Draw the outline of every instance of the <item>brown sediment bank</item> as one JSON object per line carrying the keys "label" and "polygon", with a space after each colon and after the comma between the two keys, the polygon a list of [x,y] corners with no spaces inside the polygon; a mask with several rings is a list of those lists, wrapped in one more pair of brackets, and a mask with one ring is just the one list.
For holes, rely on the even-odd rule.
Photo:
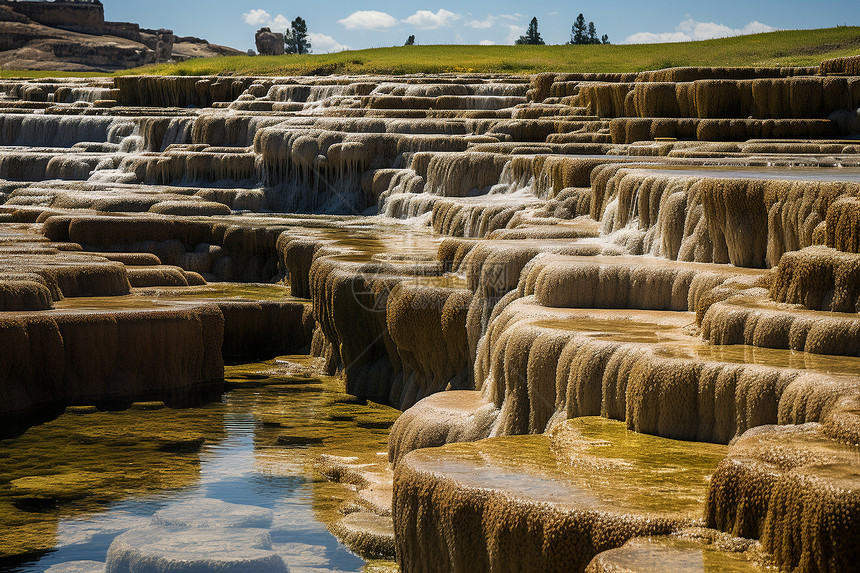
{"label": "brown sediment bank", "polygon": [[[855,539],[840,530],[858,519],[851,455],[860,439],[857,408],[860,391],[860,269],[857,207],[860,200],[860,80],[848,60],[810,68],[683,68],[631,74],[450,75],[401,77],[211,78],[124,77],[111,82],[109,102],[89,102],[83,88],[102,89],[105,81],[9,80],[0,89],[0,338],[0,395],[3,414],[27,424],[81,403],[118,406],[222,389],[223,363],[292,352],[313,356],[316,370],[338,377],[353,401],[372,400],[404,410],[390,430],[387,460],[324,456],[316,466],[326,478],[355,485],[357,496],[329,523],[346,544],[367,558],[396,557],[401,570],[645,570],[655,554],[757,567],[769,561],[789,571],[849,570]],[[286,429],[275,439],[281,447],[325,446],[326,436]],[[393,420],[361,422],[384,436]],[[669,492],[656,476],[666,473],[679,480]],[[787,438],[773,458],[771,436]],[[635,451],[652,452],[647,464]]]}

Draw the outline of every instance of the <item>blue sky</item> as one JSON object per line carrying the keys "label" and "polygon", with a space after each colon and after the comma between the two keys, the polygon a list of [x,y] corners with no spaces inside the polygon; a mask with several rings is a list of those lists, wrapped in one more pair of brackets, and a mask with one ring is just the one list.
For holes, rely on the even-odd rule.
{"label": "blue sky", "polygon": [[541,35],[547,43],[563,43],[569,39],[571,26],[578,13],[583,12],[587,21],[594,21],[599,35],[607,33],[612,43],[667,41],[682,41],[780,29],[814,28],[841,25],[860,25],[860,0],[720,0],[708,2],[673,0],[606,0],[600,3],[578,3],[567,1],[530,2],[503,0],[429,0],[425,2],[313,0],[304,3],[267,0],[103,0],[107,20],[138,22],[144,27],[173,29],[176,34],[202,37],[212,42],[245,50],[254,46],[254,31],[264,25],[283,29],[295,16],[302,16],[307,22],[315,53],[362,48],[401,45],[411,33],[419,44],[509,44],[524,31],[533,15],[538,18]]}

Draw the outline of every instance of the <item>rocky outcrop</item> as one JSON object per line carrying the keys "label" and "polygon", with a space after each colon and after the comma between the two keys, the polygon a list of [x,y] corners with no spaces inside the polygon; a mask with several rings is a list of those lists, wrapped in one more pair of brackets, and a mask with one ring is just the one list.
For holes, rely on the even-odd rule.
{"label": "rocky outcrop", "polygon": [[55,28],[32,22],[0,22],[0,35],[3,39],[4,51],[0,52],[0,63],[6,69],[34,69],[64,71],[111,71],[143,65],[154,61],[154,53],[143,44],[122,38],[107,36],[96,36]]}
{"label": "rocky outcrop", "polygon": [[102,35],[105,31],[105,25],[103,5],[100,1],[88,2],[79,2],[64,0],[51,2],[17,1],[3,0],[0,5],[7,8],[33,21],[46,26],[93,35]]}
{"label": "rocky outcrop", "polygon": [[176,37],[173,34],[172,30],[164,29],[158,29],[156,33],[157,40],[155,50],[155,60],[163,62],[171,59],[172,54]]}
{"label": "rocky outcrop", "polygon": [[204,39],[191,36],[175,36],[174,41],[171,58],[177,61],[183,61],[188,59],[227,56],[245,55],[245,53],[230,47],[211,43]]}
{"label": "rocky outcrop", "polygon": [[269,27],[263,27],[256,32],[255,37],[256,48],[259,55],[283,55],[285,51],[284,34],[271,31]]}
{"label": "rocky outcrop", "polygon": [[105,72],[136,67],[155,62],[221,55],[239,55],[240,51],[220,46],[211,46],[206,42],[179,42],[170,30],[141,30],[137,24],[120,22],[105,22],[101,2],[44,2],[28,1],[12,2],[5,0],[0,3],[0,64],[4,69]]}

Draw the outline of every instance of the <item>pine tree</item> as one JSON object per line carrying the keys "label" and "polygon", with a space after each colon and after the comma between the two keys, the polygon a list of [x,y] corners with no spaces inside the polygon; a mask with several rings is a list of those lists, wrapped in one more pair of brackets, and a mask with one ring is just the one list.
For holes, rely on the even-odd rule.
{"label": "pine tree", "polygon": [[307,25],[304,19],[300,17],[296,17],[291,23],[291,27],[285,32],[285,52],[288,54],[306,54],[310,52],[312,47],[308,38]]}
{"label": "pine tree", "polygon": [[594,22],[588,22],[588,29],[587,44],[596,44],[600,42],[597,36],[596,29]]}
{"label": "pine tree", "polygon": [[415,35],[410,35],[404,45],[407,46],[411,46],[415,44]]}
{"label": "pine tree", "polygon": [[584,16],[581,12],[577,17],[572,27],[572,34],[570,44],[578,45],[586,43],[586,25]]}
{"label": "pine tree", "polygon": [[533,17],[528,27],[528,29],[525,35],[518,38],[515,43],[519,45],[544,45],[545,43],[543,39],[542,39],[538,30],[538,21],[536,17]]}
{"label": "pine tree", "polygon": [[573,45],[592,44],[609,44],[609,38],[605,33],[602,37],[598,37],[596,27],[593,21],[586,24],[584,16],[581,12],[577,17],[571,29],[571,38],[569,44]]}

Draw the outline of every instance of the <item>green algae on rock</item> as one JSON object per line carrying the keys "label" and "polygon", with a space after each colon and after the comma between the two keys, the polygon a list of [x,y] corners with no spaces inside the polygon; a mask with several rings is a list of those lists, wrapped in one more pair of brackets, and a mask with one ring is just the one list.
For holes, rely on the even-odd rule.
{"label": "green algae on rock", "polygon": [[715,471],[707,497],[707,525],[738,535],[759,539],[781,569],[809,571],[850,571],[856,568],[858,544],[858,492],[860,488],[857,447],[840,442],[827,435],[826,427],[814,423],[797,426],[767,426],[751,429],[731,444],[728,456]]}
{"label": "green algae on rock", "polygon": [[199,459],[197,452],[173,448],[177,444],[201,441],[215,442],[223,436],[221,413],[216,410],[193,411],[162,409],[150,411],[93,412],[81,417],[76,414],[66,414],[52,421],[30,429],[20,437],[1,441],[4,455],[0,482],[0,511],[7,529],[0,547],[0,559],[48,550],[55,544],[56,523],[59,518],[102,511],[107,504],[132,494],[175,489],[194,483],[198,477]]}
{"label": "green algae on rock", "polygon": [[583,570],[594,554],[619,546],[632,536],[665,534],[686,527],[699,518],[708,477],[726,451],[723,446],[678,442],[631,433],[619,422],[587,418],[564,422],[550,436],[506,437],[418,450],[402,458],[396,468],[394,486],[394,518],[399,564],[408,571],[448,571],[468,567],[496,571],[518,570],[531,567],[547,571]]}

